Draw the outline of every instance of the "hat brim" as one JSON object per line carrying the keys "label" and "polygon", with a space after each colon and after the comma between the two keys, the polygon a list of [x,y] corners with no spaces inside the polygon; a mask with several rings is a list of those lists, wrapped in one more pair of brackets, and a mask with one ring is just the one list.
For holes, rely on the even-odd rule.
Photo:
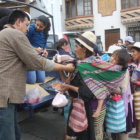
{"label": "hat brim", "polygon": [[84,42],[80,39],[78,38],[74,39],[76,40],[86,48],[92,52],[94,52],[94,48],[92,48],[89,46]]}
{"label": "hat brim", "polygon": [[133,44],[135,41],[132,41],[124,40]]}
{"label": "hat brim", "polygon": [[130,47],[130,49],[135,48],[139,48],[140,50],[140,47],[132,45],[128,47]]}

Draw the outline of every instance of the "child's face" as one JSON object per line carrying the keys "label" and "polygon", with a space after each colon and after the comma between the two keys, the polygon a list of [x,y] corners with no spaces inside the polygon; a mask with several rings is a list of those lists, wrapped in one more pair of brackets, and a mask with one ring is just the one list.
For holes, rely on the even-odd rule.
{"label": "child's face", "polygon": [[114,54],[110,57],[110,63],[114,64],[118,64],[118,60],[119,61],[117,56],[118,55]]}
{"label": "child's face", "polygon": [[43,30],[47,27],[45,26],[44,25],[41,21],[36,21],[35,27],[38,32],[44,31]]}

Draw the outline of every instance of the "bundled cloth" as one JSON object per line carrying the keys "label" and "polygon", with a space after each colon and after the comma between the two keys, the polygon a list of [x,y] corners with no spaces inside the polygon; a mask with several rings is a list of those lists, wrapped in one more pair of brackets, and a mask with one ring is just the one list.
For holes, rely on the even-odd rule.
{"label": "bundled cloth", "polygon": [[118,65],[114,65],[107,62],[105,62],[99,59],[96,59],[96,57],[92,56],[84,60],[80,61],[79,60],[76,67],[77,69],[77,71],[79,71],[82,78],[85,83],[91,91],[96,97],[98,99],[104,99],[113,92],[116,93],[117,91],[117,87],[120,86],[121,81],[124,79],[126,71],[122,71],[122,67]]}
{"label": "bundled cloth", "polygon": [[76,59],[75,61],[75,58],[74,58],[69,55],[62,55],[56,54],[53,58],[54,62],[62,64],[75,63]]}

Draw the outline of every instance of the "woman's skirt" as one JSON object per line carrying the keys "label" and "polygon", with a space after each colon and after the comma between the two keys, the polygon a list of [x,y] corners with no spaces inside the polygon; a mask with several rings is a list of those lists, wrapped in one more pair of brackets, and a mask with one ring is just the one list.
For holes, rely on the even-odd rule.
{"label": "woman's skirt", "polygon": [[140,91],[136,91],[134,94],[134,108],[136,119],[136,120],[140,120]]}
{"label": "woman's skirt", "polygon": [[103,140],[104,132],[104,125],[103,125],[106,112],[106,106],[105,104],[102,108],[100,115],[96,118],[94,118],[94,122],[92,123],[94,123],[94,127],[95,135],[96,140]]}

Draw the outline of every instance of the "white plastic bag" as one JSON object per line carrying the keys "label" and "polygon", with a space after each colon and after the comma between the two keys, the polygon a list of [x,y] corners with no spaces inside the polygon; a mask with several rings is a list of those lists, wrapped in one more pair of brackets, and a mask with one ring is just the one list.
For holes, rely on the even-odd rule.
{"label": "white plastic bag", "polygon": [[65,95],[64,95],[59,92],[58,92],[54,98],[52,102],[52,106],[57,107],[63,107],[67,105],[68,104],[68,100]]}
{"label": "white plastic bag", "polygon": [[40,99],[41,101],[43,97],[44,97],[40,90],[38,89],[40,88],[32,88],[34,89],[30,89],[26,91],[26,98],[27,102],[32,103],[36,103],[40,101]]}

